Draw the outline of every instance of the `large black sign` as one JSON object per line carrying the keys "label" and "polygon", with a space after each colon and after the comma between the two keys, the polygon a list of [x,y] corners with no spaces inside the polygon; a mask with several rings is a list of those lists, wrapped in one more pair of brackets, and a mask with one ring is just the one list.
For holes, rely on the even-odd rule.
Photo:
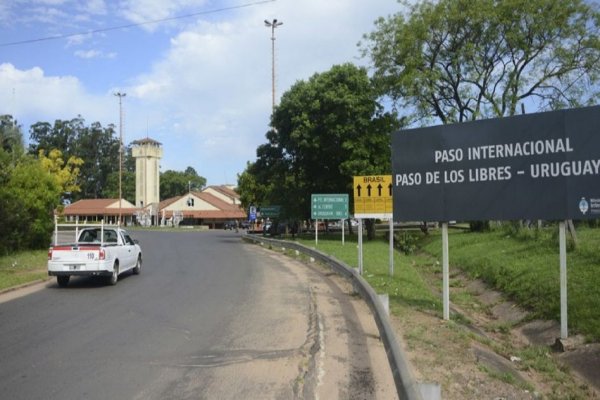
{"label": "large black sign", "polygon": [[600,106],[566,110],[399,131],[392,138],[394,221],[417,221],[547,219],[591,219],[600,217]]}

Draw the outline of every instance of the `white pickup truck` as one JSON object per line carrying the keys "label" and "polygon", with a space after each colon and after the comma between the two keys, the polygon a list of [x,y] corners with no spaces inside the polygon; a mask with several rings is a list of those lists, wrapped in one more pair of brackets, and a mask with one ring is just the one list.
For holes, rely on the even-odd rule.
{"label": "white pickup truck", "polygon": [[118,226],[103,225],[78,225],[75,230],[75,242],[71,241],[64,244],[59,243],[58,224],[55,230],[54,241],[48,252],[48,276],[56,276],[58,285],[63,288],[68,285],[71,276],[106,276],[108,284],[113,285],[117,283],[119,274],[131,269],[134,274],[140,274],[142,265],[142,253],[139,244],[131,238],[127,232]]}

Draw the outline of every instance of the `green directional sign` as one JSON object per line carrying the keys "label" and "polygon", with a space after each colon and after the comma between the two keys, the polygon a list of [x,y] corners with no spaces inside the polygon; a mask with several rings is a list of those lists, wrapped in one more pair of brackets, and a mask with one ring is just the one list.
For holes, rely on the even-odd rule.
{"label": "green directional sign", "polygon": [[344,219],[348,218],[349,202],[349,198],[348,194],[312,194],[311,199],[311,219]]}
{"label": "green directional sign", "polygon": [[277,205],[273,205],[275,206],[261,206],[260,209],[261,217],[266,218],[279,218],[281,209],[281,206]]}

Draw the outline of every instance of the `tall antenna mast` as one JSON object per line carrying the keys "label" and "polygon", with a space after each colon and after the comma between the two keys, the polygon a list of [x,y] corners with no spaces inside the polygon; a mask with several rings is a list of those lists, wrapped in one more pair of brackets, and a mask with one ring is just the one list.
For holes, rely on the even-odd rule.
{"label": "tall antenna mast", "polygon": [[120,119],[119,128],[120,135],[119,146],[119,215],[118,224],[121,225],[122,221],[122,176],[123,154],[123,121],[122,102],[122,98],[126,96],[126,93],[116,92],[115,96],[119,97],[119,121]]}

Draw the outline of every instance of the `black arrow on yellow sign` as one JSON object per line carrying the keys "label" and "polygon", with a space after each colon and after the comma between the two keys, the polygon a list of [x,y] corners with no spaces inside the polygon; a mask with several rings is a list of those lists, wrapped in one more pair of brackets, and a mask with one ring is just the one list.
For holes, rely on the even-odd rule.
{"label": "black arrow on yellow sign", "polygon": [[390,197],[394,194],[392,194],[393,185],[390,183],[388,187],[389,191],[389,195]]}
{"label": "black arrow on yellow sign", "polygon": [[371,197],[371,192],[372,186],[369,184],[367,187],[367,196],[370,197]]}
{"label": "black arrow on yellow sign", "polygon": [[358,197],[361,197],[361,187],[362,189],[361,185],[358,185],[357,188]]}
{"label": "black arrow on yellow sign", "polygon": [[382,189],[383,187],[380,183],[377,187],[378,191],[378,196],[381,197],[382,193]]}

